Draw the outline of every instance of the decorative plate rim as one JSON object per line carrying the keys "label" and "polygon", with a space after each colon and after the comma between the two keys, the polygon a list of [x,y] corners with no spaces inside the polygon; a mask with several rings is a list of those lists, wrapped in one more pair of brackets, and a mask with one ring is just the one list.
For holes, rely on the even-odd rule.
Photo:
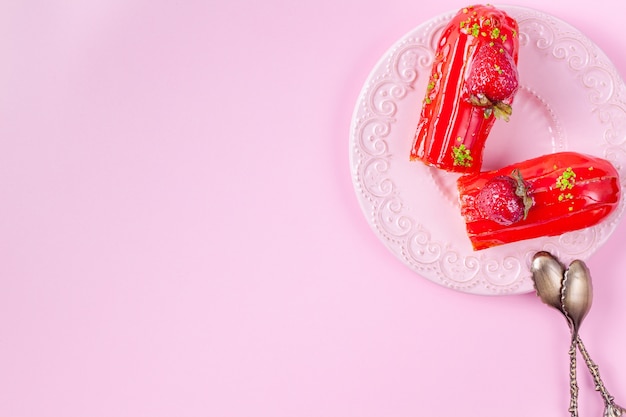
{"label": "decorative plate rim", "polygon": [[[349,152],[352,181],[362,210],[372,229],[386,247],[410,268],[425,278],[456,291],[485,295],[504,295],[528,293],[533,290],[529,267],[533,255],[539,250],[548,250],[566,263],[574,259],[585,260],[603,245],[616,228],[624,212],[624,197],[620,202],[618,209],[597,226],[554,237],[540,238],[508,244],[505,251],[461,252],[448,242],[438,240],[429,226],[418,221],[406,206],[391,174],[398,161],[390,151],[389,139],[398,127],[402,107],[408,95],[423,94],[415,86],[422,72],[429,74],[436,42],[443,27],[457,11],[441,14],[419,25],[402,37],[378,60],[364,84],[353,112],[350,135]],[[601,156],[611,161],[619,171],[623,196],[626,189],[624,170],[626,166],[626,118],[625,85],[611,61],[593,42],[572,26],[562,20],[538,10],[519,6],[497,6],[519,21],[521,47],[551,54],[549,58],[560,61],[575,75],[580,88],[585,88],[592,111],[605,127]],[[553,143],[554,148],[567,147],[567,143]]]}

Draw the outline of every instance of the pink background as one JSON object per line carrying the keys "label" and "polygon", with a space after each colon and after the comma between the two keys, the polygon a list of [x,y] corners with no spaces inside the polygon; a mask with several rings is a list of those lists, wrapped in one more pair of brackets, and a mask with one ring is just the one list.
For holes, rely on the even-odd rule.
{"label": "pink background", "polygon": [[[430,17],[468,5],[457,1],[195,1],[100,0],[2,1],[0,8],[0,412],[5,417],[158,417],[162,416],[261,417],[558,416],[568,416],[568,330],[562,317],[542,304],[534,294],[504,297],[475,296],[455,292],[423,279],[399,262],[372,233],[357,203],[350,176],[348,142],[351,117],[360,90],[374,64],[399,37]],[[616,401],[626,404],[626,278],[626,223],[622,223],[610,240],[588,263],[595,278],[595,303],[582,329],[583,338]],[[592,5],[537,0],[515,3],[550,13],[577,27],[604,50],[622,74],[626,74],[624,19],[616,1],[597,1]],[[601,415],[602,401],[580,361],[580,415]]]}

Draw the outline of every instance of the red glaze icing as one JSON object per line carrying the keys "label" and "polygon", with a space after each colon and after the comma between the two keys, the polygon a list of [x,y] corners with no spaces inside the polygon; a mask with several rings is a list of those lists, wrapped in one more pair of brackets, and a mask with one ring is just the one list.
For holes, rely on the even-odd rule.
{"label": "red glaze icing", "polygon": [[[465,220],[467,233],[475,250],[479,250],[502,244],[543,236],[553,236],[592,226],[600,222],[617,207],[620,199],[620,185],[617,171],[611,163],[603,159],[572,152],[562,152],[542,156],[496,170],[462,176],[457,180],[462,214]],[[499,175],[510,175],[514,169],[519,169],[522,176],[529,185],[529,195],[535,201],[526,219],[507,226],[485,219],[475,205],[475,199],[482,186],[490,179]],[[575,173],[571,187],[559,186],[558,181],[568,169]]]}
{"label": "red glaze icing", "polygon": [[[428,164],[445,170],[468,173],[478,172],[482,164],[482,154],[485,142],[495,120],[494,114],[485,117],[485,108],[472,105],[469,101],[469,93],[465,83],[475,51],[481,42],[499,42],[517,64],[519,46],[517,22],[502,11],[492,6],[477,5],[460,10],[444,29],[437,48],[428,87],[410,156],[412,160],[418,159]],[[470,166],[458,165],[453,155],[453,148],[464,144],[472,158]],[[502,101],[510,105],[513,97]],[[497,27],[498,37],[491,36]]]}

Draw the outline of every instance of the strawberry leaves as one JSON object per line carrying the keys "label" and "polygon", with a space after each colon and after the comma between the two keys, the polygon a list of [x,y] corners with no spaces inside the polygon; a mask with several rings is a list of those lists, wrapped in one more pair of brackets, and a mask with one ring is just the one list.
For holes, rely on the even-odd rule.
{"label": "strawberry leaves", "polygon": [[523,216],[524,221],[527,217],[528,213],[530,209],[534,204],[533,200],[529,195],[529,191],[527,183],[524,180],[519,169],[515,169],[512,173],[513,177],[517,182],[516,190],[515,191],[515,195],[522,199],[523,207],[524,205]]}
{"label": "strawberry leaves", "polygon": [[484,112],[483,112],[485,119],[489,118],[493,114],[497,118],[502,119],[508,122],[510,117],[512,113],[512,107],[508,104],[502,101],[496,102],[495,103],[488,99],[484,94],[480,93],[481,94],[470,96],[470,103],[477,107],[484,107]]}

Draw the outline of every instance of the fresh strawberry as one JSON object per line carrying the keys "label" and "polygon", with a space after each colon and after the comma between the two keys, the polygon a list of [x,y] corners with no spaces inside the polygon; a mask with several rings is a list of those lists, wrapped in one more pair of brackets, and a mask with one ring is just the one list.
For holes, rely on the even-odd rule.
{"label": "fresh strawberry", "polygon": [[516,91],[518,87],[518,74],[517,67],[513,59],[508,52],[499,42],[483,42],[479,46],[473,61],[468,80],[470,94],[475,95],[484,95],[490,100],[495,102],[504,100],[512,96]]}
{"label": "fresh strawberry", "polygon": [[516,177],[501,175],[493,178],[487,182],[477,195],[476,204],[478,209],[484,217],[497,223],[503,225],[510,225],[526,218],[530,209],[533,204],[533,200],[528,194],[528,186],[521,176],[518,169],[513,172]]}
{"label": "fresh strawberry", "polygon": [[511,112],[510,103],[504,102],[512,98],[519,86],[518,73],[516,63],[506,49],[498,42],[484,42],[479,45],[470,70],[467,82],[471,103],[486,108],[486,116],[490,115],[493,110],[495,116],[507,119]]}

